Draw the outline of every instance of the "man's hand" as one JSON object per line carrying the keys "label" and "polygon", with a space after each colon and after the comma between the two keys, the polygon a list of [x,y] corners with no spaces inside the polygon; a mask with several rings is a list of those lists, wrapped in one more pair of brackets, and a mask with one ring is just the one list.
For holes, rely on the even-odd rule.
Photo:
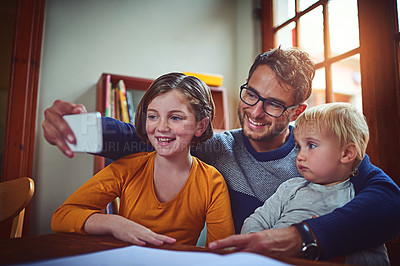
{"label": "man's hand", "polygon": [[87,113],[85,106],[78,104],[78,105],[60,100],[56,100],[51,107],[46,109],[44,112],[45,119],[42,124],[43,129],[45,138],[50,144],[55,145],[67,156],[71,158],[75,155],[68,146],[66,140],[74,145],[76,143],[76,139],[71,129],[63,118],[62,115],[73,114]]}
{"label": "man's hand", "polygon": [[288,257],[293,257],[298,255],[301,249],[302,241],[298,231],[295,227],[291,226],[290,227],[281,229],[272,229],[248,234],[238,235],[234,235],[221,240],[218,240],[209,244],[209,248],[214,249],[230,248],[234,247],[236,251],[243,251],[279,257],[285,256]]}

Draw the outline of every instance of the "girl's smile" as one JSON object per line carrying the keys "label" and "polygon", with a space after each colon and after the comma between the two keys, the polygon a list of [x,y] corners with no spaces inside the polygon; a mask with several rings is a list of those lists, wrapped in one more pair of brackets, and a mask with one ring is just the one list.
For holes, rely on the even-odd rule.
{"label": "girl's smile", "polygon": [[148,106],[146,118],[146,132],[151,144],[157,151],[159,155],[168,157],[175,156],[188,156],[193,137],[201,135],[203,131],[199,131],[200,123],[196,121],[195,116],[185,96],[177,90],[172,90],[172,91],[165,93],[159,95],[152,100]]}

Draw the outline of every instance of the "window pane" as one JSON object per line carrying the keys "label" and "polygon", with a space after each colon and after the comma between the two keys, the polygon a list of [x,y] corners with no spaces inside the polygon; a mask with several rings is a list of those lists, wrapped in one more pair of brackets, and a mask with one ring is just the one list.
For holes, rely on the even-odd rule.
{"label": "window pane", "polygon": [[294,17],[295,15],[295,1],[293,0],[274,0],[273,3],[273,20],[274,26],[277,26],[281,24],[289,19]]}
{"label": "window pane", "polygon": [[337,0],[333,1],[329,1],[328,4],[329,29],[330,33],[330,39],[331,55],[334,56],[351,50],[355,48],[359,47],[359,28],[358,21],[357,0]]}
{"label": "window pane", "polygon": [[325,68],[320,68],[316,70],[314,79],[313,80],[312,92],[311,96],[307,102],[308,106],[310,107],[325,103],[326,102],[325,91]]}
{"label": "window pane", "polygon": [[323,31],[323,19],[322,6],[317,7],[317,8],[303,16],[299,20],[299,33],[298,40],[300,49],[307,52],[315,63],[322,62],[324,59]]}
{"label": "window pane", "polygon": [[348,102],[356,106],[358,110],[362,112],[361,80],[360,67],[360,58],[358,54],[343,60],[342,60],[333,64],[331,69],[332,73],[332,87],[334,95],[334,102]]}
{"label": "window pane", "polygon": [[295,46],[294,44],[293,35],[294,37],[295,23],[293,22],[291,23],[277,31],[276,34],[277,48],[280,44],[282,48],[287,48]]}
{"label": "window pane", "polygon": [[299,7],[300,11],[303,11],[309,7],[313,4],[317,2],[319,0],[299,0]]}
{"label": "window pane", "polygon": [[397,1],[397,9],[398,23],[398,30],[400,27],[400,1],[398,0]]}

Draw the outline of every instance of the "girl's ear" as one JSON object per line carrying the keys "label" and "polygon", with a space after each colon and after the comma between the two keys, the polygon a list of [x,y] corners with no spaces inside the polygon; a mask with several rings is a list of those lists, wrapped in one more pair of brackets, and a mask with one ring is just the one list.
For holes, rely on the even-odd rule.
{"label": "girl's ear", "polygon": [[210,122],[210,121],[209,117],[207,117],[203,118],[199,123],[198,121],[198,124],[197,128],[194,134],[195,137],[201,137],[207,128]]}
{"label": "girl's ear", "polygon": [[354,143],[350,143],[348,144],[347,144],[343,147],[341,161],[343,163],[352,163],[355,159],[357,155],[357,149],[355,144]]}

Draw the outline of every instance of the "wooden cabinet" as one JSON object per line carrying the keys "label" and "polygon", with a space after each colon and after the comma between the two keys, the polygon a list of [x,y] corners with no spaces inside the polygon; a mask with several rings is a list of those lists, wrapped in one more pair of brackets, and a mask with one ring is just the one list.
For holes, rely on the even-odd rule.
{"label": "wooden cabinet", "polygon": [[[103,116],[105,115],[106,97],[106,91],[110,89],[111,83],[114,87],[120,80],[123,80],[125,84],[127,90],[142,91],[146,91],[153,81],[152,79],[148,79],[135,77],[111,74],[107,73],[103,73],[100,78],[97,84],[96,103],[96,111],[100,112]],[[215,114],[213,123],[213,127],[215,131],[223,131],[229,129],[229,119],[227,107],[227,98],[225,88],[221,87],[209,86],[210,87],[215,106]],[[95,157],[94,172],[95,174],[105,166],[105,159],[97,156]]]}

